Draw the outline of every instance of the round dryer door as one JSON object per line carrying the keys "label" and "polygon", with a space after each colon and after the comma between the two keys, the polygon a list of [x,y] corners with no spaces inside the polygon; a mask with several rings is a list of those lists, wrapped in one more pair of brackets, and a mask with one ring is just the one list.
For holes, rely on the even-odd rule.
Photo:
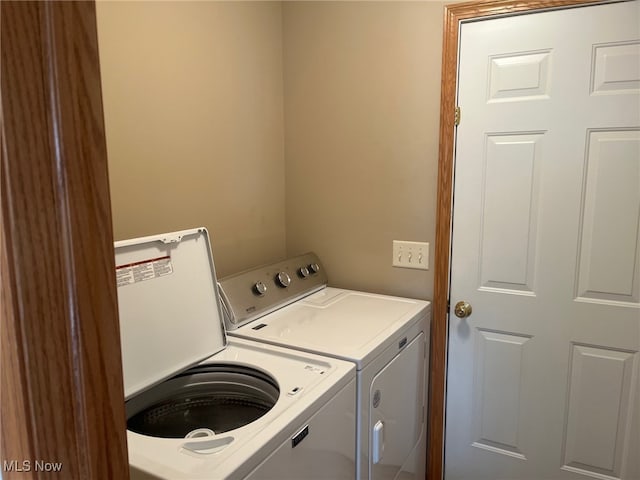
{"label": "round dryer door", "polygon": [[204,436],[222,433],[239,428],[256,420],[268,412],[275,404],[279,397],[279,389],[275,380],[261,371],[243,366],[220,364],[204,364],[192,368],[154,387],[127,401],[127,429],[143,435],[166,438],[179,438]]}

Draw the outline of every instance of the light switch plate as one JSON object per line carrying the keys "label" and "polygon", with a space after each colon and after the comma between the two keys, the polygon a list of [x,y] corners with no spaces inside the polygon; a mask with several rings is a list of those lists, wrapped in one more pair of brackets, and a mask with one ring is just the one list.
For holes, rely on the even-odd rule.
{"label": "light switch plate", "polygon": [[429,266],[429,243],[425,242],[403,241],[393,240],[393,254],[392,265],[396,267],[417,269],[428,270]]}

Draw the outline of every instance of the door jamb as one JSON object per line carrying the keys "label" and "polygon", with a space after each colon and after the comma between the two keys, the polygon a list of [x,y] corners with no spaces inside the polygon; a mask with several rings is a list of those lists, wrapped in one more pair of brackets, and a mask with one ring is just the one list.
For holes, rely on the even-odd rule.
{"label": "door jamb", "polygon": [[440,119],[436,226],[434,280],[434,290],[431,332],[427,469],[427,479],[442,479],[444,474],[444,440],[446,389],[446,356],[448,336],[447,332],[449,291],[449,276],[452,218],[454,152],[458,57],[458,44],[461,22],[476,19],[507,15],[609,2],[597,0],[535,0],[531,1],[509,0],[484,0],[448,5],[444,7]]}
{"label": "door jamb", "polygon": [[0,1],[1,48],[0,119],[0,459],[4,480],[23,478],[51,479],[51,472],[61,472],[59,477],[93,480],[108,478],[129,479],[129,473],[112,227],[94,1],[50,2]]}

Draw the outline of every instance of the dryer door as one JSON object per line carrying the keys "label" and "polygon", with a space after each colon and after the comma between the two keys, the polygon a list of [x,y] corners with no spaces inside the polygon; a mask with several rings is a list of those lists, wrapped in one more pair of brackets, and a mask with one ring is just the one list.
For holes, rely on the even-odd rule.
{"label": "dryer door", "polygon": [[370,437],[369,455],[370,461],[370,480],[396,479],[402,471],[402,478],[413,478],[420,470],[420,465],[413,465],[421,456],[412,455],[420,439],[425,423],[423,414],[425,382],[425,333],[421,333],[375,376],[371,385],[370,400],[371,398],[369,431]]}

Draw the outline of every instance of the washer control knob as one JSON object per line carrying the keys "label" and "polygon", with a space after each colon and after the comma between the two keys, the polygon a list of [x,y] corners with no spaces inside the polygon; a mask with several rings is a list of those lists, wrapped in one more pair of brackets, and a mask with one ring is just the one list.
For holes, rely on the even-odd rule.
{"label": "washer control knob", "polygon": [[281,272],[276,275],[276,282],[280,287],[285,288],[289,286],[291,282],[291,279],[289,275],[285,272]]}
{"label": "washer control knob", "polygon": [[305,266],[302,267],[298,269],[298,274],[301,278],[305,278],[309,276],[310,274],[310,273],[309,269]]}
{"label": "washer control knob", "polygon": [[253,289],[254,293],[255,293],[260,296],[262,296],[266,293],[267,289],[267,287],[262,281],[258,281],[258,282],[254,284]]}
{"label": "washer control knob", "polygon": [[309,271],[313,274],[315,274],[319,272],[320,268],[319,264],[315,263],[313,263],[308,266]]}

